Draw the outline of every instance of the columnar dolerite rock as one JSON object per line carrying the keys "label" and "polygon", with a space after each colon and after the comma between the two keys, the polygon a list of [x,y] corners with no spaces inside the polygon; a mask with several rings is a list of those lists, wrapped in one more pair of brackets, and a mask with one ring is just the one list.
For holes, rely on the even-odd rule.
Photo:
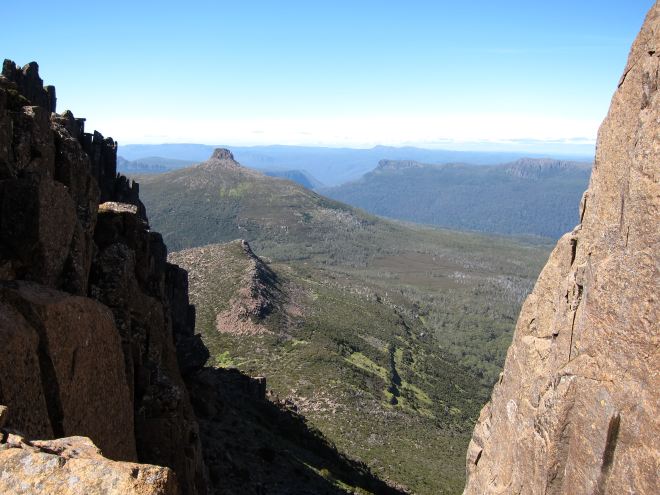
{"label": "columnar dolerite rock", "polygon": [[[0,402],[7,404],[12,404],[12,412],[15,419],[11,422],[18,430],[27,431],[36,438],[53,438],[53,430],[48,412],[44,389],[41,379],[41,374],[39,358],[39,336],[36,330],[17,309],[3,300],[0,300],[0,340],[3,356],[0,360]],[[9,421],[9,415],[6,411],[4,422]]]}
{"label": "columnar dolerite rock", "polygon": [[590,184],[581,205],[581,223],[559,242],[522,309],[502,375],[493,392],[491,401],[482,411],[468,451],[466,494],[658,494],[660,466],[660,423],[657,417],[660,406],[660,305],[657,298],[660,293],[660,92],[660,5],[655,2],[633,47],[626,68],[613,99],[609,114],[600,128],[595,163]]}
{"label": "columnar dolerite rock", "polygon": [[43,87],[35,62],[19,69],[12,61],[4,61],[0,85],[0,348],[6,351],[0,361],[0,404],[9,405],[8,429],[44,439],[74,435],[89,436],[107,457],[166,465],[175,471],[182,493],[207,493],[207,484],[197,425],[180,368],[191,374],[202,366],[209,354],[194,331],[194,310],[188,303],[186,272],[166,262],[167,251],[160,235],[150,231],[137,185],[116,174],[116,142],[97,133],[85,133],[84,119],[76,119],[71,112],[55,114],[55,89]]}
{"label": "columnar dolerite rock", "polygon": [[24,67],[20,68],[10,60],[5,60],[3,64],[2,76],[16,84],[19,93],[33,104],[46,110],[48,113],[55,112],[56,108],[55,88],[52,86],[43,87],[43,82],[39,75],[39,68],[37,62],[31,62]]}
{"label": "columnar dolerite rock", "polygon": [[[137,213],[136,208],[126,208],[123,204],[103,203],[99,211],[95,239],[95,243],[99,250],[92,268],[90,283],[91,295],[112,309],[123,346],[126,370],[135,404],[135,432],[138,450],[138,458],[142,461],[170,466],[182,477],[187,476],[190,483],[202,483],[204,476],[197,423],[177,363],[174,339],[174,323],[177,322],[177,331],[188,339],[197,340],[189,326],[182,328],[180,321],[194,325],[188,318],[187,292],[177,294],[178,299],[172,300],[173,288],[166,286],[169,280],[184,282],[185,272],[166,262],[167,251],[159,234],[148,231],[146,223]],[[208,356],[208,351],[197,364],[200,369]],[[184,315],[174,315],[172,308],[184,311]],[[173,272],[179,273],[177,278],[167,277]]]}
{"label": "columnar dolerite rock", "polygon": [[[36,344],[37,367],[30,372],[19,374],[10,369],[1,369],[0,384],[4,401],[10,405],[10,426],[21,431],[29,431],[37,438],[59,437],[78,431],[88,432],[103,449],[104,454],[113,459],[124,460],[136,460],[135,439],[133,433],[133,414],[127,381],[123,366],[123,355],[118,334],[111,314],[107,307],[89,298],[71,295],[28,282],[0,282],[0,300],[7,309],[20,314],[0,323],[7,335],[28,334]],[[31,388],[40,381],[42,386],[35,388],[35,394],[44,394],[35,401],[40,407],[45,403],[49,420],[42,429],[33,428],[30,417],[38,421],[42,414],[35,414],[30,408],[15,410],[12,404],[31,406],[31,401],[20,400],[25,388]],[[20,330],[5,327],[18,321]],[[33,351],[18,356],[34,356]],[[110,390],[113,396],[111,401],[106,397]]]}

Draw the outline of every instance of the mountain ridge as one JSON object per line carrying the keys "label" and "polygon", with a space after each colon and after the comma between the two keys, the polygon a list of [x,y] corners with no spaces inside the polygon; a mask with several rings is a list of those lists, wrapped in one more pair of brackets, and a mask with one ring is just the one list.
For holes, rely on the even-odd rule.
{"label": "mountain ridge", "polygon": [[[420,324],[390,303],[385,295],[361,297],[355,291],[368,294],[377,289],[345,276],[330,278],[308,266],[264,262],[251,253],[244,241],[238,240],[220,245],[209,245],[171,253],[168,259],[189,270],[191,298],[198,309],[199,326],[219,366],[247,371],[253,375],[268,375],[272,393],[301,413],[349,456],[363,462],[391,484],[425,494],[462,487],[462,465],[447,455],[440,479],[419,479],[431,470],[432,446],[449,445],[464,450],[465,408],[475,409],[464,398],[484,394],[475,377],[464,371],[448,355],[430,357],[433,346],[421,339],[413,339],[408,335],[423,333]],[[437,439],[409,453],[396,469],[385,467],[399,457],[374,444],[374,438],[391,449],[400,450],[413,443],[418,444],[432,433]],[[434,403],[440,396],[444,402],[439,412]],[[371,420],[366,424],[362,414],[368,410]],[[397,337],[393,337],[389,328],[393,323]],[[433,422],[445,424],[444,429],[433,426]],[[413,371],[411,360],[421,369]],[[453,388],[458,383],[463,395]],[[408,432],[400,439],[402,428]],[[348,310],[357,314],[343,314]]]}
{"label": "mountain ridge", "polygon": [[[305,171],[327,186],[333,186],[357,179],[375,168],[380,159],[403,160],[407,159],[432,163],[464,162],[489,165],[507,162],[530,154],[523,152],[483,152],[459,151],[405,147],[377,146],[365,149],[274,145],[266,146],[242,146],[183,144],[164,144],[160,145],[129,145],[120,147],[119,154],[129,160],[136,160],[146,156],[160,156],[170,158],[187,160],[194,163],[206,160],[216,147],[231,148],[238,161],[246,166],[259,170],[281,171],[294,169]],[[572,159],[585,158],[585,155],[556,155],[564,159]],[[547,154],[531,154],[539,157],[547,156]]]}
{"label": "mountain ridge", "polygon": [[555,238],[578,222],[577,211],[569,205],[577,202],[588,182],[591,167],[587,163],[548,159],[523,158],[513,162],[488,166],[457,163],[427,164],[409,160],[403,161],[383,160],[376,169],[356,181],[331,188],[320,188],[319,192],[341,201],[385,217],[462,230],[514,235],[524,234]]}

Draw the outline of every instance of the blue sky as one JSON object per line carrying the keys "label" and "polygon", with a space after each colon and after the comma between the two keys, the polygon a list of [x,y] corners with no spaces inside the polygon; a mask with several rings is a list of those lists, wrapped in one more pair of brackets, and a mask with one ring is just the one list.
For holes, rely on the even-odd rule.
{"label": "blue sky", "polygon": [[633,42],[652,0],[580,1],[362,1],[304,2],[282,1],[130,1],[96,2],[92,1],[6,2],[3,6],[2,55],[23,64],[36,59],[45,82],[57,86],[59,111],[66,109],[88,118],[88,126],[125,143],[193,142],[235,144],[291,144],[368,147],[377,144],[457,148],[525,148],[542,150],[544,146],[591,146]]}

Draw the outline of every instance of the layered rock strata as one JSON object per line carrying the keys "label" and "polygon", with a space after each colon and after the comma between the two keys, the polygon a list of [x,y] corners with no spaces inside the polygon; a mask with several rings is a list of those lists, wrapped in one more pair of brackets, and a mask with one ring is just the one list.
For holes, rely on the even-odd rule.
{"label": "layered rock strata", "polygon": [[467,483],[464,494],[657,494],[660,469],[660,421],[660,325],[658,297],[660,293],[660,92],[660,5],[655,2],[633,47],[607,116],[600,129],[592,178],[580,206],[581,223],[559,241],[521,312],[503,373],[477,423],[467,456]]}
{"label": "layered rock strata", "polygon": [[[0,362],[0,404],[9,406],[6,429],[44,440],[67,436],[88,436],[106,457],[116,460],[145,462],[171,467],[183,493],[207,493],[207,484],[197,424],[181,372],[191,373],[203,366],[208,354],[194,330],[194,309],[188,301],[186,272],[166,262],[167,251],[160,235],[150,230],[137,185],[116,173],[116,142],[97,133],[85,133],[84,121],[67,112],[56,114],[55,89],[43,86],[36,62],[21,68],[5,60],[0,81],[0,347],[5,351]],[[29,455],[12,451],[12,457]]]}

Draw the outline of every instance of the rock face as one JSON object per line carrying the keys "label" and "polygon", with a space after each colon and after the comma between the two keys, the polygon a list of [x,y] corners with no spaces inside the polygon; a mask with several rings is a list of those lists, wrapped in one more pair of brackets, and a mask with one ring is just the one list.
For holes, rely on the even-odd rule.
{"label": "rock face", "polygon": [[[137,185],[116,174],[116,143],[96,132],[89,134],[84,131],[84,119],[77,119],[69,112],[55,114],[55,89],[43,86],[36,62],[21,68],[5,60],[0,79],[0,348],[4,350],[0,365],[0,404],[10,406],[6,418],[6,431],[19,431],[31,438],[49,439],[66,436],[89,436],[105,456],[117,460],[146,462],[171,467],[183,493],[207,493],[207,480],[197,425],[181,370],[188,374],[201,368],[209,354],[194,331],[194,309],[188,302],[187,273],[166,261],[167,250],[160,235],[150,230]],[[45,453],[10,452],[16,459]],[[174,478],[168,475],[167,487]]]}
{"label": "rock face", "polygon": [[660,332],[658,295],[660,291],[659,255],[660,247],[660,92],[660,4],[655,2],[633,47],[626,68],[613,99],[609,114],[600,128],[595,163],[590,184],[581,204],[581,223],[559,242],[522,309],[503,372],[490,401],[482,411],[467,453],[467,483],[464,494],[657,494],[660,465],[660,424],[656,416],[660,408]]}
{"label": "rock face", "polygon": [[[4,401],[11,405],[11,426],[17,430],[28,432],[36,438],[60,437],[78,431],[85,431],[92,435],[108,457],[121,460],[137,459],[133,431],[133,411],[126,405],[132,402],[125,376],[119,336],[115,327],[112,314],[108,308],[88,298],[74,296],[30,282],[0,282],[0,299],[5,317],[0,323],[0,331],[4,342],[30,342],[27,346],[11,346],[10,356],[28,357],[29,366],[19,371],[11,368],[19,359],[3,359],[0,365],[0,384]],[[113,400],[109,402],[107,395],[110,390],[113,394]],[[80,407],[80,399],[84,397],[85,407]]]}

